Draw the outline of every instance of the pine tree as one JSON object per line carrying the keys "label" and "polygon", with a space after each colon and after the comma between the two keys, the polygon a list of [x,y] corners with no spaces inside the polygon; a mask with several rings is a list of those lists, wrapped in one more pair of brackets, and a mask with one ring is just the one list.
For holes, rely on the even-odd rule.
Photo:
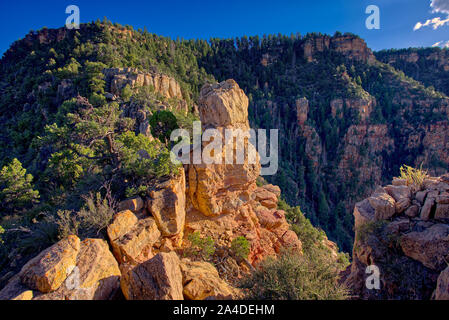
{"label": "pine tree", "polygon": [[0,172],[0,199],[2,208],[8,210],[18,210],[29,206],[38,201],[39,197],[39,192],[33,189],[32,180],[33,182],[33,176],[26,173],[26,169],[22,168],[22,163],[17,159],[13,159],[11,163],[2,168]]}

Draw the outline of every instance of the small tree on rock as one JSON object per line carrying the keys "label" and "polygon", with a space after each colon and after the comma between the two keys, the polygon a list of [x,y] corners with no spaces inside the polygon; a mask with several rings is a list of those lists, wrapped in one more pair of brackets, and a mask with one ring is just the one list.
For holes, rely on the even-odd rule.
{"label": "small tree on rock", "polygon": [[17,159],[13,159],[11,163],[2,168],[0,172],[0,198],[2,209],[7,210],[13,210],[20,209],[24,207],[28,207],[37,202],[39,198],[39,192],[33,189],[32,181],[34,177],[30,174],[26,174],[26,169],[22,168],[22,163]]}

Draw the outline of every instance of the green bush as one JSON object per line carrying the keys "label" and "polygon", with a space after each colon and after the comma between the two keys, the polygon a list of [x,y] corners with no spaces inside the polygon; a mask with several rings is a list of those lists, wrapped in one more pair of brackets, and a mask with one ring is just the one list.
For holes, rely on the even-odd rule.
{"label": "green bush", "polygon": [[5,232],[4,228],[0,225],[0,245],[2,245],[4,243],[1,236],[4,232],[5,234]]}
{"label": "green bush", "polygon": [[348,291],[344,286],[338,283],[339,272],[340,270],[334,262],[325,251],[319,250],[315,250],[314,254],[302,255],[297,253],[285,252],[278,258],[268,258],[261,263],[257,270],[242,282],[241,287],[248,290],[246,298],[253,300],[342,300],[348,298]]}
{"label": "green bush", "polygon": [[155,112],[152,116],[149,121],[151,128],[152,135],[158,139],[162,142],[166,144],[170,141],[170,137],[173,130],[179,128],[178,124],[177,119],[173,113],[169,111],[164,110],[162,111]]}
{"label": "green bush", "polygon": [[239,236],[232,241],[231,246],[231,251],[237,258],[242,259],[247,259],[250,252],[250,244],[248,240],[243,236]]}
{"label": "green bush", "polygon": [[378,220],[380,221],[376,221],[368,222],[362,225],[358,228],[356,233],[357,235],[356,240],[365,243],[368,241],[371,236],[382,239],[385,226],[389,223],[383,220]]}
{"label": "green bush", "polygon": [[170,158],[170,151],[165,147],[156,141],[152,141],[147,137],[141,134],[136,135],[132,132],[128,131],[120,135],[117,139],[122,145],[120,149],[120,155],[123,165],[122,170],[131,178],[138,180],[144,178],[151,179],[155,177],[159,178],[164,176],[168,176],[177,173],[178,166],[173,163]]}
{"label": "green bush", "polygon": [[209,236],[205,238],[202,238],[199,231],[196,231],[188,236],[188,240],[191,242],[191,246],[189,251],[188,249],[188,254],[201,257],[204,260],[209,260],[215,252],[215,244],[212,238]]}
{"label": "green bush", "polygon": [[34,177],[30,174],[27,174],[21,163],[18,159],[13,159],[11,163],[4,167],[0,172],[0,199],[2,207],[7,210],[18,210],[25,206],[29,206],[38,201],[39,197],[39,192],[33,189],[32,181]]}
{"label": "green bush", "polygon": [[133,198],[137,196],[143,197],[147,194],[149,187],[144,185],[141,185],[137,187],[128,187],[125,192],[126,199],[127,198]]}
{"label": "green bush", "polygon": [[115,205],[114,201],[107,197],[102,197],[100,193],[91,193],[83,198],[85,205],[77,212],[66,210],[59,210],[54,220],[58,228],[59,239],[63,239],[70,235],[76,235],[82,238],[91,237],[98,237],[102,231],[104,231],[111,222],[115,213]]}
{"label": "green bush", "polygon": [[54,220],[57,226],[58,230],[58,235],[59,239],[63,239],[68,237],[70,235],[79,235],[79,231],[81,223],[75,212],[68,210],[58,210],[58,211]]}
{"label": "green bush", "polygon": [[122,90],[121,94],[122,98],[125,102],[129,102],[133,92],[132,91],[132,90],[128,83]]}
{"label": "green bush", "polygon": [[115,203],[113,199],[106,197],[103,198],[100,193],[90,193],[89,195],[84,197],[85,202],[85,206],[80,210],[79,215],[82,222],[82,227],[87,236],[98,236],[101,231],[105,230],[112,221],[113,217],[115,213]]}
{"label": "green bush", "polygon": [[303,250],[307,251],[315,246],[322,241],[325,237],[324,231],[318,229],[313,226],[309,219],[306,218],[302,212],[299,206],[293,207],[289,206],[285,201],[281,199],[278,204],[279,209],[286,211],[286,218],[289,224],[291,224],[291,229],[297,234],[303,245]]}

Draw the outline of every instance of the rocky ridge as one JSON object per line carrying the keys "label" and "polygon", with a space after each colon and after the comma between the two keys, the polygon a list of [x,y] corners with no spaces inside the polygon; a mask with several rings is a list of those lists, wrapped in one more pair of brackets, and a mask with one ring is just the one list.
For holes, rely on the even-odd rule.
{"label": "rocky ridge", "polygon": [[[447,276],[449,269],[449,174],[438,177],[430,177],[424,180],[422,187],[407,184],[407,180],[399,179],[394,179],[393,184],[385,187],[378,187],[370,197],[356,204],[354,211],[356,237],[353,253],[353,260],[350,273],[346,281],[356,297],[366,299],[447,299],[449,291]],[[369,290],[365,285],[367,275],[365,271],[367,267],[373,265],[379,267],[381,286],[379,290]]]}
{"label": "rocky ridge", "polygon": [[342,54],[348,58],[357,61],[361,61],[367,63],[372,63],[375,61],[375,57],[371,50],[367,46],[363,39],[361,39],[352,35],[336,35],[333,37],[326,35],[321,36],[315,36],[310,39],[307,39],[303,45],[304,56],[309,63],[315,61],[314,56],[316,53],[323,52],[327,50],[334,50]]}
{"label": "rocky ridge", "polygon": [[[121,294],[127,299],[226,299],[239,297],[242,293],[222,279],[214,266],[207,262],[181,258],[189,246],[188,234],[197,231],[203,236],[211,236],[219,250],[225,252],[234,238],[244,236],[250,241],[250,251],[247,263],[254,266],[265,257],[278,254],[283,246],[301,252],[302,244],[285,219],[285,212],[276,208],[281,190],[274,185],[256,186],[256,179],[259,175],[260,165],[258,160],[256,164],[208,165],[188,165],[185,172],[182,167],[178,175],[155,185],[144,199],[137,197],[121,202],[112,223],[106,228],[111,251],[106,240],[88,239],[81,241],[77,236],[70,236],[42,252],[23,267],[0,292],[0,299],[33,300],[47,299],[58,300],[98,300],[119,298]],[[219,84],[207,85],[203,88],[199,108],[203,127],[249,129],[247,117],[248,99],[235,81],[229,80]]]}

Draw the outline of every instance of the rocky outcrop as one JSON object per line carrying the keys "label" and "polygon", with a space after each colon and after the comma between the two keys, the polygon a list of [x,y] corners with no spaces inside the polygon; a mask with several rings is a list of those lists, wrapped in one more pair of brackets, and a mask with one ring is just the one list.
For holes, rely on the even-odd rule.
{"label": "rocky outcrop", "polygon": [[179,259],[175,252],[169,253],[160,253],[151,259],[144,262],[135,267],[130,268],[122,273],[121,284],[122,292],[127,300],[183,300],[183,296],[182,275],[180,269],[180,264]]}
{"label": "rocky outcrop", "polygon": [[[260,165],[258,157],[256,163],[249,163],[247,156],[243,164],[235,164],[235,157],[233,164],[193,164],[188,167],[188,188],[190,209],[188,209],[186,223],[186,233],[198,231],[205,236],[211,236],[219,246],[229,246],[233,239],[239,236],[245,236],[251,243],[250,262],[256,263],[266,256],[275,254],[284,246],[290,246],[301,252],[302,246],[295,233],[290,231],[283,212],[276,209],[280,191],[277,187],[271,186],[257,187],[256,180],[260,171]],[[205,86],[201,91],[199,110],[203,129],[214,128],[221,132],[225,129],[235,129],[248,130],[249,126],[247,118],[248,99],[244,93],[232,79],[218,84]],[[234,145],[227,144],[227,148],[235,149]],[[222,159],[226,159],[224,150]]]}
{"label": "rocky outcrop", "polygon": [[[186,166],[174,175],[150,184],[145,195],[124,200],[118,204],[118,209],[106,231],[111,250],[104,239],[88,239],[81,241],[77,236],[70,236],[44,251],[25,266],[0,293],[0,299],[55,299],[88,300],[113,298],[119,287],[125,298],[131,300],[172,300],[235,299],[242,296],[242,292],[225,281],[212,263],[178,258],[188,251],[190,244],[188,235],[198,230],[202,237],[212,237],[216,251],[215,255],[218,259],[246,272],[267,256],[276,256],[284,247],[302,253],[302,244],[287,222],[284,211],[277,208],[281,192],[280,187],[268,184],[258,187],[256,183],[261,168],[256,150],[248,148],[248,141],[243,140],[246,148],[255,152],[253,162],[246,156],[243,163],[221,164],[194,164]],[[249,130],[248,115],[248,99],[235,81],[229,80],[219,84],[205,85],[201,92],[199,111],[204,129],[213,128],[222,132],[226,129]],[[250,243],[250,251],[247,259],[233,257],[230,249],[232,241],[243,235]],[[222,154],[230,150],[235,151],[240,141],[236,145],[228,143]],[[88,101],[77,99],[84,105],[89,106]],[[324,245],[331,247],[330,242]]]}
{"label": "rocky outcrop", "polygon": [[[195,208],[207,216],[216,216],[220,214],[234,212],[242,205],[250,200],[250,193],[256,188],[256,180],[260,172],[260,163],[250,163],[246,158],[244,164],[237,164],[234,158],[236,147],[227,145],[224,139],[224,129],[228,128],[249,130],[248,115],[248,99],[235,81],[229,80],[220,84],[210,85],[205,85],[201,91],[199,110],[203,129],[214,128],[223,132],[223,145],[229,147],[233,153],[233,164],[225,164],[226,147],[222,150],[221,164],[208,164],[204,163],[191,165],[189,169],[189,188],[190,200]],[[203,142],[203,149],[207,144]]]}
{"label": "rocky outcrop", "polygon": [[103,70],[106,80],[106,82],[110,84],[110,90],[112,94],[121,95],[123,88],[128,85],[132,88],[147,86],[152,86],[155,91],[167,98],[175,98],[182,99],[183,97],[179,83],[175,79],[164,74],[156,73],[145,73],[134,68],[112,68]]}
{"label": "rocky outcrop", "polygon": [[304,52],[304,56],[308,62],[314,61],[314,55],[318,52],[323,52],[329,50],[334,50],[342,54],[349,59],[360,61],[366,63],[374,63],[375,58],[371,50],[367,46],[364,40],[354,35],[348,35],[337,35],[333,37],[325,35],[321,36],[312,36],[306,40],[302,46]]}
{"label": "rocky outcrop", "polygon": [[80,239],[74,236],[70,236],[70,237],[59,242],[41,253],[36,257],[30,261],[22,268],[21,275],[21,279],[22,283],[35,290],[38,290],[43,293],[46,293],[54,291],[59,288],[69,273],[69,270],[75,266],[78,253],[80,249]]}
{"label": "rocky outcrop", "polygon": [[369,119],[371,114],[373,110],[377,104],[376,100],[373,96],[368,98],[360,98],[346,99],[343,101],[343,99],[335,99],[330,102],[332,115],[336,117],[338,113],[340,119],[343,115],[343,103],[344,103],[347,109],[351,110],[357,113],[361,122],[365,123]]}
{"label": "rocky outcrop", "polygon": [[[379,164],[383,163],[383,158],[382,154],[390,155],[394,147],[394,139],[390,138],[388,126],[380,124],[376,125],[359,124],[350,126],[344,136],[341,148],[343,154],[335,171],[342,181],[357,181],[357,186],[360,188],[368,186],[372,188],[383,183],[383,169]],[[369,189],[364,192],[369,193],[375,190]],[[346,201],[347,204],[351,205],[351,201]]]}
{"label": "rocky outcrop", "polygon": [[449,93],[446,80],[445,80],[449,71],[449,54],[448,50],[437,48],[428,48],[416,49],[411,49],[391,50],[376,52],[376,58],[380,61],[391,65],[397,69],[401,70],[410,77],[422,82],[427,86],[433,85],[438,90],[448,95]]}
{"label": "rocky outcrop", "polygon": [[438,224],[438,223],[430,226],[422,231],[414,231],[403,235],[400,240],[401,247],[404,254],[420,262],[425,266],[436,271],[440,271],[447,266],[447,262],[449,258],[449,225],[445,224]]}
{"label": "rocky outcrop", "polygon": [[0,300],[8,300],[13,299],[24,300],[106,300],[114,297],[119,289],[119,281],[121,274],[117,262],[110,251],[106,241],[98,239],[87,239],[81,242],[79,238],[71,236],[61,241],[44,251],[25,265],[19,274],[12,278],[6,286],[0,293]]}
{"label": "rocky outcrop", "polygon": [[447,267],[439,276],[437,282],[437,287],[435,293],[435,299],[438,300],[449,300],[449,267]]}
{"label": "rocky outcrop", "polygon": [[232,287],[219,277],[219,274],[213,265],[207,262],[196,261],[192,261],[189,259],[182,259],[180,266],[181,268],[183,283],[184,287],[183,292],[185,299],[191,300],[220,299],[224,299],[229,300],[237,298],[242,294],[238,290]]}
{"label": "rocky outcrop", "polygon": [[203,128],[203,129],[212,128],[239,128],[249,130],[248,113],[248,99],[243,91],[233,79],[217,84],[206,84],[201,90],[199,104],[199,111]]}
{"label": "rocky outcrop", "polygon": [[[444,215],[435,215],[440,204],[440,212],[446,212],[445,204],[448,200],[449,181],[448,174],[440,177],[425,179],[422,188],[415,185],[407,185],[406,180],[394,179],[393,184],[383,188],[379,187],[371,197],[356,204],[354,211],[356,236],[353,253],[353,260],[350,274],[346,281],[353,291],[355,295],[361,298],[396,299],[429,299],[433,296],[440,299],[446,298],[447,287],[446,270],[449,259],[449,219]],[[365,269],[372,264],[380,268],[381,286],[380,290],[370,290],[365,285],[366,276]]]}
{"label": "rocky outcrop", "polygon": [[296,104],[297,116],[298,124],[299,126],[303,126],[307,120],[308,118],[309,107],[309,103],[307,99],[305,98],[300,99],[296,100]]}
{"label": "rocky outcrop", "polygon": [[164,236],[173,236],[182,232],[184,228],[186,211],[185,212],[186,198],[186,189],[185,174],[182,168],[181,172],[175,177],[167,181],[157,185],[155,189],[150,192],[146,205],[148,211],[154,218],[160,230]]}
{"label": "rocky outcrop", "polygon": [[156,224],[155,219],[151,218],[151,217],[139,220],[131,211],[128,210],[117,213],[113,222],[108,228],[108,234],[113,250],[115,256],[120,263],[129,263],[134,265],[146,261],[154,255],[153,251],[153,247],[160,238],[161,234]]}

